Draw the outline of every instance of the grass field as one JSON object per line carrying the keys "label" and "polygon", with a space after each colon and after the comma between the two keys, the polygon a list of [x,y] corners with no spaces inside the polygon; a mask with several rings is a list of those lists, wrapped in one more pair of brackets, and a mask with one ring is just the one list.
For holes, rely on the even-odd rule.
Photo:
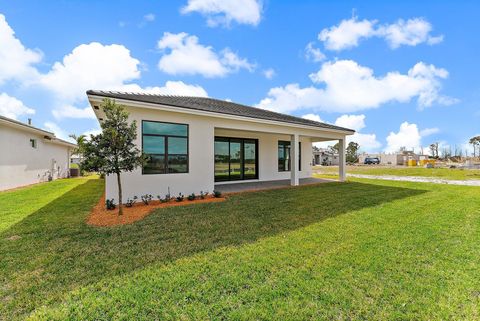
{"label": "grass field", "polygon": [[[474,169],[433,168],[413,167],[388,167],[371,165],[369,166],[347,166],[347,173],[371,175],[385,175],[408,176],[433,177],[445,179],[458,180],[480,180],[480,170]],[[322,176],[338,176],[338,166],[316,166],[315,168]]]}
{"label": "grass field", "polygon": [[[103,181],[96,179],[76,179],[55,182],[0,195],[2,222],[6,207],[10,223],[0,233],[0,319],[89,319],[93,320],[128,319],[142,320],[163,319],[326,319],[346,320],[463,319],[480,319],[480,213],[478,188],[399,182],[364,180],[233,195],[226,202],[161,209],[134,225],[111,228],[92,228],[83,222],[103,190]],[[52,195],[48,201],[40,188],[48,188]]]}

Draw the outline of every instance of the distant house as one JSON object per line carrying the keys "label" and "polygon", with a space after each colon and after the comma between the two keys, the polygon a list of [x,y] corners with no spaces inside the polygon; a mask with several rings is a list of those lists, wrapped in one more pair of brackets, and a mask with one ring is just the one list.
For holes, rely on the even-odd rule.
{"label": "distant house", "polygon": [[402,152],[390,153],[364,153],[359,156],[359,164],[363,164],[366,158],[370,158],[375,157],[379,158],[380,164],[385,165],[391,165],[406,166],[409,160],[414,160],[417,162],[428,159],[428,155],[421,155],[417,154],[412,151],[400,151]]}
{"label": "distant house", "polygon": [[313,164],[315,165],[332,166],[338,166],[339,164],[339,157],[338,153],[334,153],[329,149],[323,148],[313,149]]}
{"label": "distant house", "polygon": [[[87,93],[89,101],[99,121],[102,122],[105,116],[101,107],[102,101],[106,98],[113,99],[117,103],[125,106],[130,116],[130,120],[137,122],[137,145],[150,159],[144,167],[122,175],[124,198],[146,194],[163,195],[169,190],[173,194],[187,194],[213,190],[220,185],[253,182],[288,180],[291,185],[299,185],[299,179],[312,177],[312,142],[338,140],[340,149],[339,166],[340,179],[345,180],[345,136],[353,134],[354,130],[221,100],[201,97],[170,96],[90,90]],[[117,198],[117,179],[111,175],[106,178],[106,198]]]}
{"label": "distant house", "polygon": [[70,156],[72,151],[76,145],[57,138],[52,133],[12,119],[0,116],[0,190],[4,190],[59,178],[69,177],[69,170]]}

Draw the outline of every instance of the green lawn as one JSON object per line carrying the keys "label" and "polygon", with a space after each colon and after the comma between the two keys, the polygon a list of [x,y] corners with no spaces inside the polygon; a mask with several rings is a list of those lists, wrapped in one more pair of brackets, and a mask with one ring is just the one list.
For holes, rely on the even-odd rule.
{"label": "green lawn", "polygon": [[[103,192],[103,181],[95,179],[77,179],[75,187],[28,213],[0,233],[0,319],[93,319],[97,320],[126,319],[144,320],[161,319],[323,319],[349,320],[462,319],[480,319],[480,222],[479,189],[474,187],[365,180],[234,195],[225,202],[160,209],[137,224],[113,228],[93,228],[84,224],[85,217]],[[7,197],[3,196],[1,208],[21,207],[28,205],[19,197]],[[21,190],[27,199],[29,190]],[[37,192],[36,197],[45,197]]]}
{"label": "green lawn", "polygon": [[[461,169],[439,168],[407,167],[388,167],[371,165],[369,166],[347,166],[347,173],[371,175],[386,175],[409,176],[432,177],[455,180],[480,180],[480,170],[474,169]],[[320,172],[324,176],[338,176],[338,166],[316,166],[315,169]]]}

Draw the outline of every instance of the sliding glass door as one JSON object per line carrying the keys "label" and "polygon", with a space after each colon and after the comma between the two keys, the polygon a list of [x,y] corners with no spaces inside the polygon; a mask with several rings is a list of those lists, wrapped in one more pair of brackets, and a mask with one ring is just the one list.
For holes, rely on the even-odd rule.
{"label": "sliding glass door", "polygon": [[231,138],[227,137],[215,137],[215,181],[226,181],[237,180],[254,179],[258,178],[258,141],[254,139]]}

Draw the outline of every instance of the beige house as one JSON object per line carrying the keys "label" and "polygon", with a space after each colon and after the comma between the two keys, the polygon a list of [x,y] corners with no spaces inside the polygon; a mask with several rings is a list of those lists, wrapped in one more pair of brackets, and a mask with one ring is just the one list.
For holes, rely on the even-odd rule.
{"label": "beige house", "polygon": [[[87,94],[90,103],[99,121],[103,121],[104,115],[100,107],[104,98],[114,99],[119,104],[125,105],[132,121],[136,120],[138,129],[137,146],[151,158],[147,165],[132,172],[122,174],[122,185],[125,198],[146,194],[165,195],[169,190],[172,195],[196,193],[203,191],[211,191],[223,184],[237,184],[243,182],[264,182],[282,180],[289,180],[292,185],[298,185],[301,179],[308,178],[312,176],[312,142],[338,140],[340,143],[340,179],[345,180],[345,137],[354,134],[353,130],[229,102],[208,98],[154,95],[90,90]],[[117,198],[117,180],[112,176],[106,178],[106,198]]]}
{"label": "beige house", "polygon": [[52,133],[12,119],[0,116],[0,162],[0,190],[5,190],[60,178],[68,177],[70,157],[72,151],[77,145],[59,139]]}

